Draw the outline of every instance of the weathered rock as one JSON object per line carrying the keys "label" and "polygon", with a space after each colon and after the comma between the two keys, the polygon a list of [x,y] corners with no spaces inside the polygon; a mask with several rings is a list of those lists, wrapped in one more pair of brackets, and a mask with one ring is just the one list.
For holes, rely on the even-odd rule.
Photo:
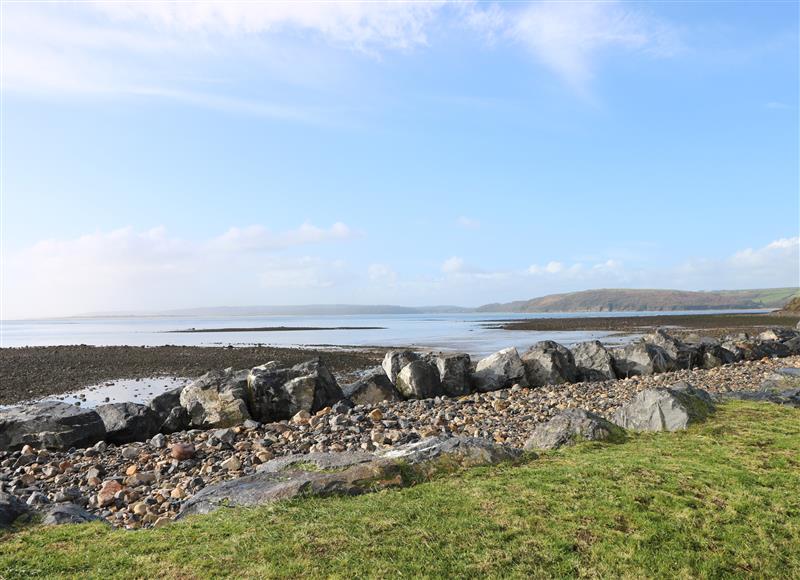
{"label": "weathered rock", "polygon": [[521,356],[525,369],[529,385],[534,386],[541,386],[547,384],[559,384],[577,382],[579,375],[572,353],[565,347],[553,341],[542,341],[535,344]]}
{"label": "weathered rock", "polygon": [[525,450],[544,449],[554,449],[564,446],[569,446],[582,441],[599,441],[622,442],[626,437],[623,429],[598,415],[581,409],[568,409],[555,416],[546,423],[538,425],[524,446]]}
{"label": "weathered rock", "polygon": [[382,367],[389,380],[395,385],[397,376],[402,368],[408,364],[420,358],[418,354],[408,350],[398,351],[400,350],[393,350],[386,353],[382,363]]}
{"label": "weathered rock", "polygon": [[667,388],[646,389],[637,394],[632,401],[619,409],[614,416],[614,422],[623,428],[638,431],[674,431],[686,428],[691,424],[704,420],[716,410],[708,392],[693,387],[687,383],[681,382]]}
{"label": "weathered rock", "polygon": [[195,446],[190,443],[179,442],[175,443],[171,446],[170,453],[171,457],[180,461],[186,460],[192,458],[195,454]]}
{"label": "weathered rock", "polygon": [[791,354],[789,347],[777,341],[762,341],[757,339],[753,339],[743,333],[727,338],[721,345],[735,354],[739,360],[746,360],[750,361],[770,357],[782,357]]}
{"label": "weathered rock", "polygon": [[100,517],[89,512],[83,508],[73,503],[62,503],[49,506],[43,509],[44,516],[42,523],[46,525],[81,524],[96,521],[101,521]]}
{"label": "weathered rock", "polygon": [[702,347],[702,362],[701,367],[706,369],[715,368],[727,364],[731,364],[737,361],[737,355],[719,344],[704,344]]}
{"label": "weathered rock", "polygon": [[468,394],[472,391],[472,383],[471,362],[470,355],[463,353],[440,353],[433,358],[438,371],[442,389],[445,395],[452,396],[460,396]]}
{"label": "weathered rock", "polygon": [[474,375],[474,384],[477,391],[486,392],[509,388],[515,384],[523,386],[528,386],[525,368],[516,348],[510,347],[493,354],[479,361],[476,366],[476,371]]}
{"label": "weathered rock", "polygon": [[11,526],[19,517],[29,512],[29,506],[13,495],[0,490],[0,529]]}
{"label": "weathered rock", "polygon": [[152,399],[149,404],[150,408],[154,411],[158,418],[160,432],[168,434],[183,430],[188,428],[190,422],[188,412],[181,406],[180,399],[180,395],[185,387],[181,386],[161,394]]}
{"label": "weathered rock", "polygon": [[356,382],[343,388],[343,392],[344,396],[356,404],[365,405],[374,405],[384,401],[396,401],[402,398],[400,394],[390,380],[382,368],[378,367],[364,375]]}
{"label": "weathered rock", "polygon": [[53,401],[44,401],[36,403],[0,410],[0,450],[17,450],[28,444],[38,448],[65,449],[72,447],[85,447],[104,437],[105,429],[101,417],[93,410],[80,408],[66,403]]}
{"label": "weathered rock", "polygon": [[659,328],[644,338],[646,342],[662,348],[674,362],[674,367],[669,370],[678,369],[690,369],[702,365],[702,355],[700,347],[686,343],[668,334],[664,329]]}
{"label": "weathered rock", "polygon": [[218,427],[226,427],[236,425],[251,417],[246,403],[247,393],[247,371],[234,371],[230,368],[223,371],[211,371],[185,387],[180,394],[180,404],[186,409],[192,426],[205,428]]}
{"label": "weathered rock", "polygon": [[784,342],[796,338],[800,335],[796,330],[780,327],[774,327],[762,332],[758,335],[758,339],[762,341],[773,341]]}
{"label": "weathered rock", "polygon": [[663,372],[667,372],[674,369],[674,362],[668,354],[660,347],[640,340],[613,351],[614,364],[617,375],[622,378],[633,376],[650,375]]}
{"label": "weathered rock", "polygon": [[396,460],[401,460],[408,465],[413,466],[425,465],[424,471],[439,469],[443,467],[473,467],[515,460],[521,455],[521,450],[494,443],[486,439],[474,437],[430,437],[377,453],[379,457]]}
{"label": "weathered rock", "polygon": [[97,505],[100,507],[108,506],[115,502],[115,495],[119,492],[123,490],[123,486],[116,480],[106,480],[103,484],[97,495]]}
{"label": "weathered rock", "polygon": [[435,397],[444,394],[440,380],[438,369],[429,361],[424,359],[418,359],[408,364],[401,369],[397,376],[395,385],[398,391],[406,398],[423,399]]}
{"label": "weathered rock", "polygon": [[595,340],[579,343],[572,348],[572,353],[575,365],[578,371],[580,380],[589,381],[599,381],[612,380],[616,379],[616,373],[614,367],[614,360],[609,350],[604,347],[600,341]]}
{"label": "weathered rock", "polygon": [[339,471],[355,465],[371,462],[375,460],[375,455],[368,453],[352,451],[354,452],[324,453],[319,452],[304,454],[293,454],[273,459],[257,467],[257,472],[272,473],[277,473],[289,471]]}
{"label": "weathered rock", "polygon": [[103,421],[106,432],[105,438],[109,443],[122,444],[149,439],[158,432],[160,426],[158,416],[149,406],[129,402],[113,403],[98,406],[95,410],[100,416]]}

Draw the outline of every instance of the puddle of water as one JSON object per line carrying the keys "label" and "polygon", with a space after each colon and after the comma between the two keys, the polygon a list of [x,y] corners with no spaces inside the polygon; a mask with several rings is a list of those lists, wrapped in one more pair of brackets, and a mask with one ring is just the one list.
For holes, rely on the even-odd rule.
{"label": "puddle of water", "polygon": [[167,391],[190,383],[193,379],[182,377],[150,377],[135,379],[121,379],[88,386],[74,392],[44,397],[49,400],[57,400],[72,404],[79,403],[81,407],[91,408],[108,403],[131,402],[145,404],[155,397]]}

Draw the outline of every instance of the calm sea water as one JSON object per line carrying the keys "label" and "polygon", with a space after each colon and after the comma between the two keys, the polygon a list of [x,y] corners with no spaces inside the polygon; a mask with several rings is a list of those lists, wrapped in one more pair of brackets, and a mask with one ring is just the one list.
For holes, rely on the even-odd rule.
{"label": "calm sea water", "polygon": [[[599,331],[540,332],[536,331],[509,331],[484,327],[488,321],[553,317],[559,318],[621,316],[663,314],[665,313],[629,313],[445,314],[322,316],[151,317],[111,318],[81,318],[0,322],[0,346],[7,347],[86,344],[91,345],[124,345],[145,346],[178,345],[214,346],[259,344],[281,346],[406,346],[461,351],[480,356],[511,346],[526,348],[538,340],[554,340],[568,345],[585,340],[598,339],[608,343],[628,341],[630,337]],[[267,326],[301,327],[372,326],[381,329],[329,330],[210,333],[176,333],[168,332],[190,328],[261,327]],[[726,311],[703,311],[704,314],[730,312]],[[674,314],[689,314],[695,312],[675,312]]]}

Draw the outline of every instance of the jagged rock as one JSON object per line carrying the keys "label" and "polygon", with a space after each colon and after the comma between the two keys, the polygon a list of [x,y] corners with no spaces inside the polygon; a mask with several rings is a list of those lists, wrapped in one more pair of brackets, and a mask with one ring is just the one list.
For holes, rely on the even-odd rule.
{"label": "jagged rock", "polygon": [[779,327],[774,327],[762,332],[758,335],[758,339],[762,341],[771,341],[784,342],[798,337],[799,333],[796,331],[791,329]]}
{"label": "jagged rock", "polygon": [[623,428],[638,431],[673,431],[684,429],[691,424],[704,420],[716,410],[707,391],[695,388],[683,381],[666,388],[647,389],[637,394],[633,400],[618,410],[614,417],[614,422]]}
{"label": "jagged rock", "polygon": [[287,383],[284,387],[297,411],[304,410],[315,413],[321,409],[331,406],[345,397],[333,376],[319,358],[315,359],[296,365],[291,370],[299,376]]}
{"label": "jagged rock", "polygon": [[788,346],[776,341],[763,341],[756,339],[752,339],[747,334],[742,333],[731,337],[727,337],[722,346],[734,353],[739,360],[759,360],[763,358],[788,356],[791,352]]}
{"label": "jagged rock", "polygon": [[701,349],[697,346],[688,344],[668,334],[664,329],[659,328],[644,338],[646,342],[662,348],[670,357],[674,362],[674,368],[679,369],[690,369],[702,365],[702,356]]}
{"label": "jagged rock", "polygon": [[737,361],[737,355],[719,344],[704,344],[702,347],[702,368],[709,369],[718,367],[727,364],[731,364]]}
{"label": "jagged rock", "polygon": [[397,389],[404,397],[409,398],[421,399],[432,398],[444,394],[440,380],[439,371],[430,361],[423,359],[418,359],[408,364],[401,369],[397,376],[395,385]]}
{"label": "jagged rock", "polygon": [[408,350],[399,351],[397,350],[387,351],[382,363],[382,367],[387,376],[393,384],[395,384],[399,373],[406,365],[420,358],[418,354]]}
{"label": "jagged rock", "polygon": [[354,383],[343,388],[343,392],[344,396],[355,404],[368,405],[374,405],[384,401],[396,401],[402,398],[400,394],[390,380],[382,368],[379,367],[371,371]]}
{"label": "jagged rock", "polygon": [[155,413],[158,418],[159,427],[159,431],[167,434],[172,433],[186,429],[189,425],[189,417],[187,411],[181,406],[180,399],[180,395],[185,387],[181,386],[170,390],[157,396],[150,401],[149,406]]}
{"label": "jagged rock", "polygon": [[45,525],[80,524],[95,521],[100,521],[103,519],[87,511],[83,508],[73,503],[61,503],[53,505],[47,507],[42,510],[44,515],[42,522]]}
{"label": "jagged rock", "polygon": [[246,402],[247,394],[247,371],[234,371],[230,368],[223,371],[211,371],[185,387],[180,395],[181,406],[185,408],[189,416],[191,426],[204,428],[233,426],[251,418]]}
{"label": "jagged rock", "polygon": [[50,401],[44,401],[0,410],[0,450],[17,450],[28,444],[36,448],[65,449],[72,447],[86,447],[103,438],[105,431],[102,419],[94,410],[82,408],[62,402]]}
{"label": "jagged rock", "polygon": [[633,376],[650,375],[673,370],[674,362],[668,354],[660,347],[640,340],[613,351],[614,363],[617,375],[622,378]]}
{"label": "jagged rock", "polygon": [[620,442],[624,440],[625,434],[623,429],[598,415],[581,409],[568,409],[555,416],[546,423],[538,425],[524,446],[525,450],[544,449],[554,449],[564,446],[569,446],[581,441],[601,441]]}
{"label": "jagged rock", "polygon": [[105,439],[109,442],[117,444],[129,443],[135,441],[142,441],[150,438],[158,432],[159,426],[158,416],[149,406],[129,402],[100,405],[95,409],[102,419],[106,430]]}
{"label": "jagged rock", "polygon": [[445,395],[455,397],[469,394],[472,390],[471,360],[469,355],[464,353],[440,353],[433,358],[438,371],[442,389]]}
{"label": "jagged rock", "polygon": [[357,495],[391,487],[407,486],[442,470],[490,464],[517,458],[522,452],[481,439],[464,437],[444,437],[427,439],[395,448],[377,456],[363,453],[317,453],[286,457],[264,463],[256,474],[218,483],[202,489],[182,506],[178,519],[193,514],[203,514],[222,507],[251,506],[302,496]]}
{"label": "jagged rock", "polygon": [[526,373],[529,385],[534,386],[540,386],[548,384],[559,384],[577,382],[579,375],[572,353],[565,347],[553,341],[542,341],[535,344],[527,351],[521,357]]}
{"label": "jagged rock", "polygon": [[601,342],[596,340],[579,343],[572,348],[575,365],[582,381],[599,381],[612,380],[616,379],[616,373],[614,367],[614,360],[609,350],[604,347]]}
{"label": "jagged rock", "polygon": [[20,500],[15,496],[9,493],[0,490],[0,529],[11,526],[20,516],[27,514],[29,510],[29,506]]}
{"label": "jagged rock", "polygon": [[486,392],[509,388],[515,384],[523,386],[528,386],[525,368],[515,347],[510,347],[493,354],[479,361],[476,366],[476,371],[474,375],[474,384],[477,391]]}

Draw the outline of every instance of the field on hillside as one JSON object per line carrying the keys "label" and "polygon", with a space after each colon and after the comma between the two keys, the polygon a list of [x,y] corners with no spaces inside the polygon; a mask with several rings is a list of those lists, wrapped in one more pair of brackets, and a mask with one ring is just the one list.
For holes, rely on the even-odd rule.
{"label": "field on hillside", "polygon": [[415,487],[352,498],[304,499],[252,509],[227,509],[159,529],[128,532],[97,524],[51,528],[33,527],[7,534],[0,543],[0,578],[72,577],[76,578],[339,577],[423,576],[430,577],[700,577],[799,577],[800,569],[800,410],[765,404],[731,402],[722,406],[713,420],[682,433],[638,435],[619,445],[591,443],[526,459],[520,464],[480,468],[445,476]]}

